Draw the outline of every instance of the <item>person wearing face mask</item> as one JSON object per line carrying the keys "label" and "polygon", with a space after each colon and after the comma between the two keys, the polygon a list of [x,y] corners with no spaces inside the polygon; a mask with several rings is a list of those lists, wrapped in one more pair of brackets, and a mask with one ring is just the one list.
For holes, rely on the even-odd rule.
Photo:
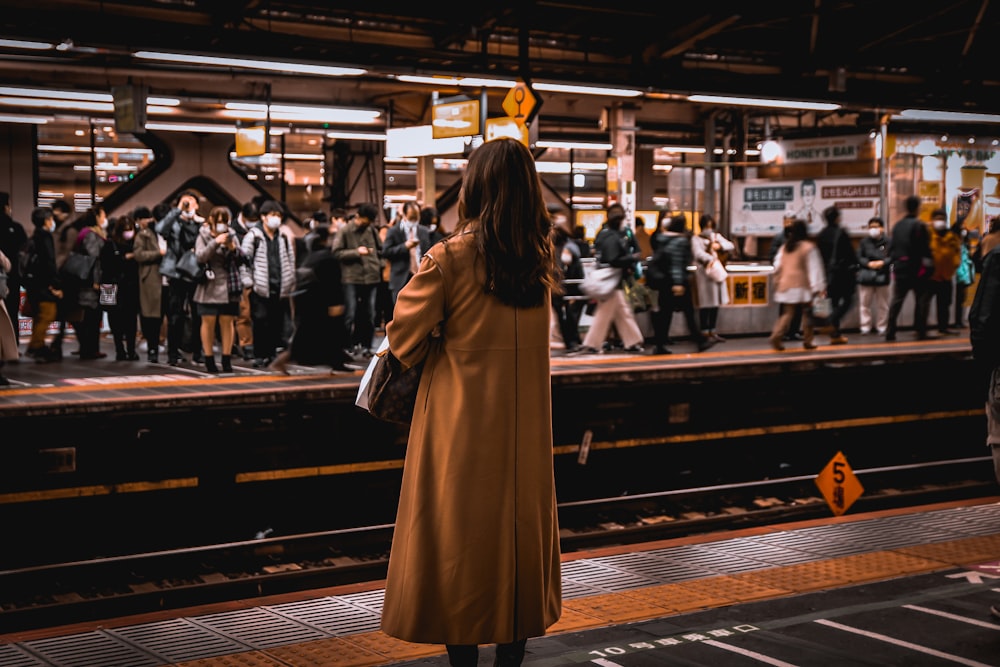
{"label": "person wearing face mask", "polygon": [[[107,232],[109,224],[107,213],[100,207],[96,205],[83,214],[83,226],[76,238],[72,252],[90,256],[95,259],[88,278],[76,282],[76,304],[83,313],[76,321],[71,320],[79,346],[79,360],[94,360],[104,358],[108,355],[100,350],[100,329],[103,317],[103,312],[99,300],[99,291],[103,273],[100,257],[107,238]],[[64,275],[63,282],[70,282],[70,278]]]}
{"label": "person wearing face mask", "polygon": [[420,211],[420,216],[419,221],[421,226],[425,227],[428,231],[432,245],[444,239],[446,235],[444,231],[441,227],[440,216],[436,208],[432,206],[424,206]]}
{"label": "person wearing face mask", "polygon": [[347,223],[335,237],[332,247],[334,255],[341,263],[345,303],[344,324],[348,332],[352,355],[370,356],[373,341],[377,291],[382,272],[381,243],[374,223],[380,215],[378,206],[373,203],[359,204],[356,216]]}
{"label": "person wearing face mask", "polygon": [[860,334],[867,335],[872,331],[873,325],[879,335],[885,335],[888,326],[890,281],[889,243],[884,231],[884,223],[880,217],[872,217],[868,223],[867,235],[860,240],[858,250],[859,271],[858,277],[859,313]]}
{"label": "person wearing face mask", "polygon": [[172,366],[177,366],[183,361],[182,350],[191,349],[193,363],[201,363],[203,359],[200,337],[200,316],[192,301],[196,285],[182,277],[176,270],[176,263],[185,252],[194,249],[204,218],[198,215],[199,202],[194,193],[187,191],[180,195],[175,204],[164,217],[156,223],[155,231],[167,243],[167,251],[160,266],[160,271],[167,279],[166,303],[164,308],[167,319],[167,361]]}
{"label": "person wearing face mask", "polygon": [[116,219],[106,242],[102,247],[100,259],[102,273],[101,284],[114,284],[117,288],[115,304],[102,306],[107,315],[116,354],[115,361],[137,361],[139,357],[135,350],[138,327],[139,301],[139,269],[134,250],[135,224],[130,216],[124,215]]}
{"label": "person wearing face mask", "polygon": [[222,373],[232,373],[231,354],[235,330],[234,322],[239,312],[239,304],[243,289],[239,269],[244,263],[244,255],[236,234],[231,227],[231,212],[223,205],[212,209],[201,229],[194,248],[198,261],[208,267],[206,273],[207,279],[196,287],[193,299],[201,317],[200,335],[207,372],[218,373],[213,349],[217,324],[220,336],[221,368]]}
{"label": "person wearing face mask", "polygon": [[[428,229],[419,224],[420,206],[413,201],[404,203],[402,210],[402,219],[395,225],[388,229],[384,242],[383,255],[390,263],[389,286],[392,304],[394,304],[401,289],[417,271],[422,257],[432,245]],[[392,308],[390,304],[388,321],[392,319]]]}
{"label": "person wearing face mask", "polygon": [[295,288],[297,260],[294,235],[283,225],[284,209],[279,201],[269,200],[260,205],[261,224],[250,228],[242,243],[242,252],[249,263],[249,270],[242,272],[243,286],[251,288],[250,301],[253,336],[254,368],[265,368],[275,360],[279,344],[283,337],[286,318],[290,317],[291,307],[291,296]]}
{"label": "person wearing face mask", "polygon": [[25,246],[25,272],[21,275],[25,281],[26,296],[31,308],[32,316],[32,333],[26,352],[27,356],[40,363],[46,363],[54,360],[51,346],[46,344],[46,337],[50,324],[56,319],[58,303],[64,296],[57,269],[55,243],[53,236],[55,225],[51,210],[45,206],[32,210],[31,219],[35,230]]}
{"label": "person wearing face mask", "polygon": [[954,278],[961,259],[962,238],[949,227],[946,209],[938,208],[931,215],[932,231],[930,237],[930,246],[934,267],[929,283],[929,293],[935,301],[938,333],[942,335],[951,335],[957,333],[948,328],[951,302],[954,291]]}

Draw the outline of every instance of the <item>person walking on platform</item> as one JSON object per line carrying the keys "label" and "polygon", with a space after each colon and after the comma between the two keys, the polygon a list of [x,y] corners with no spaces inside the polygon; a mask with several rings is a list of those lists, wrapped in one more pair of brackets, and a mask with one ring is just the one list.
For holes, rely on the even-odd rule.
{"label": "person walking on platform", "polygon": [[635,319],[633,309],[626,299],[624,288],[625,282],[633,279],[635,264],[642,259],[637,252],[631,249],[630,242],[622,228],[626,213],[623,205],[613,204],[608,207],[607,221],[595,239],[594,250],[600,264],[621,269],[622,277],[617,287],[610,296],[598,302],[592,321],[581,346],[575,352],[595,355],[600,352],[613,324],[621,339],[625,352],[640,353],[644,351],[644,337]]}
{"label": "person walking on platform", "polygon": [[[968,317],[973,358],[977,362],[985,398],[985,410],[987,421],[987,434],[986,443],[991,451],[996,479],[1000,483],[1000,245],[995,247],[984,256],[979,280]],[[1000,620],[1000,600],[989,608],[993,617]]]}
{"label": "person walking on platform", "polygon": [[[6,306],[6,283],[0,283],[0,386],[7,386],[11,383],[3,374],[3,367],[6,361],[16,361],[19,357],[18,343],[10,314]],[[12,262],[4,252],[0,249],[0,273],[9,275],[16,261]],[[16,318],[16,311],[14,317]]]}
{"label": "person walking on platform", "polygon": [[786,229],[786,241],[774,258],[774,271],[772,275],[774,300],[780,305],[780,312],[771,333],[770,342],[773,350],[780,351],[785,349],[783,342],[794,315],[798,310],[803,326],[803,348],[809,351],[817,347],[813,342],[814,328],[811,302],[815,297],[826,293],[826,273],[822,257],[813,241],[808,239],[808,229],[805,220],[795,218]]}
{"label": "person walking on platform", "polygon": [[952,301],[954,294],[955,275],[962,258],[962,239],[953,229],[949,228],[946,209],[938,208],[932,214],[932,231],[930,235],[930,245],[933,263],[933,271],[929,280],[929,295],[934,299],[936,307],[936,325],[939,335],[950,335],[957,333],[949,328]]}
{"label": "person walking on platform", "polygon": [[894,280],[886,336],[887,341],[896,341],[898,319],[907,294],[912,291],[914,295],[914,328],[918,339],[926,339],[929,302],[929,278],[933,270],[933,263],[927,226],[918,218],[921,202],[919,195],[911,195],[905,200],[906,215],[893,226],[890,239],[890,259]]}
{"label": "person walking on platform", "polygon": [[891,274],[888,251],[888,240],[884,232],[884,224],[881,218],[873,217],[868,221],[868,235],[860,240],[858,251],[859,269],[858,273],[859,315],[860,334],[868,335],[874,327],[879,335],[884,335],[887,331]]}
{"label": "person walking on platform", "polygon": [[57,270],[55,242],[53,235],[55,224],[50,208],[38,207],[33,210],[31,215],[34,231],[24,248],[25,260],[21,275],[25,285],[27,301],[30,307],[32,320],[32,332],[25,355],[32,358],[40,364],[58,360],[53,353],[53,347],[46,344],[46,337],[49,326],[56,319],[59,302],[65,297]]}
{"label": "person walking on platform", "polygon": [[[782,227],[777,233],[771,243],[769,250],[769,255],[768,259],[773,267],[776,256],[778,252],[784,245],[787,239],[787,229],[795,219],[794,213],[788,212],[783,215],[782,223]],[[788,342],[801,341],[803,337],[801,333],[801,317],[802,309],[796,309],[793,315],[787,332],[783,339]]]}
{"label": "person walking on platform", "polygon": [[[655,347],[654,354],[670,354],[666,346],[672,322],[674,310],[682,312],[692,341],[696,343],[699,352],[707,350],[717,342],[702,331],[696,318],[693,301],[690,276],[688,268],[694,260],[691,241],[686,228],[686,218],[682,215],[670,216],[665,210],[659,213],[658,228],[650,240],[654,252],[649,264],[653,275],[652,286],[657,292],[657,309],[652,315]],[[647,283],[650,278],[647,274]]]}
{"label": "person walking on platform", "polygon": [[857,256],[847,233],[841,225],[842,212],[835,206],[825,208],[822,214],[826,224],[816,237],[816,244],[821,254],[826,272],[827,293],[831,301],[832,311],[829,319],[830,343],[834,345],[846,344],[848,340],[841,330],[841,323],[853,304],[856,287]]}
{"label": "person walking on platform", "polygon": [[[527,638],[542,636],[561,616],[561,580],[559,534],[554,476],[549,345],[550,293],[559,286],[542,188],[531,153],[517,139],[501,138],[482,144],[470,157],[459,198],[460,221],[453,235],[431,247],[414,277],[401,291],[387,333],[391,349],[405,367],[424,364],[406,451],[401,492],[389,560],[380,628],[388,635],[410,642],[445,644],[452,667],[477,666],[480,644],[497,644],[494,666],[515,667],[522,664]],[[429,400],[431,392],[448,400]]]}

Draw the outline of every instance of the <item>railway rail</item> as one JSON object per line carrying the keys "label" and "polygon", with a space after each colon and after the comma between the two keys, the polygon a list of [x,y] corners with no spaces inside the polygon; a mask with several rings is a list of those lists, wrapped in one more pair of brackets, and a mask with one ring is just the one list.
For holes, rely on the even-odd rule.
{"label": "railway rail", "polygon": [[[392,532],[391,523],[233,542],[0,570],[0,617],[6,630],[14,632],[134,614],[378,580],[384,578]],[[559,506],[562,550],[567,553],[613,544],[632,544],[682,536],[828,516],[831,512],[817,492],[813,475],[792,476],[561,502]],[[989,457],[969,457],[854,470],[867,489],[854,506],[860,511],[908,507],[951,500],[984,497],[996,494]]]}

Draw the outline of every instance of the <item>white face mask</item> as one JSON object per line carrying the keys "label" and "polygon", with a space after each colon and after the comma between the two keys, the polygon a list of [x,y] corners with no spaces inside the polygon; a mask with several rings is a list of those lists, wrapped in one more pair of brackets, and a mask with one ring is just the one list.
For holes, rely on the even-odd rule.
{"label": "white face mask", "polygon": [[934,229],[940,231],[946,229],[947,225],[947,221],[943,220],[934,220],[933,225]]}
{"label": "white face mask", "polygon": [[226,223],[217,223],[215,226],[215,230],[217,234],[224,233],[228,231],[229,227]]}
{"label": "white face mask", "polygon": [[134,236],[136,231],[132,230],[127,230],[122,232],[123,239],[127,240],[131,240]]}
{"label": "white face mask", "polygon": [[870,238],[876,239],[880,237],[882,233],[880,228],[874,227],[868,230]]}
{"label": "white face mask", "polygon": [[281,223],[281,217],[277,216],[267,216],[265,219],[265,223],[268,229],[274,230],[278,229]]}
{"label": "white face mask", "polygon": [[46,231],[51,232],[49,233],[54,232],[56,228],[56,224],[54,220],[50,220],[45,223],[44,228]]}

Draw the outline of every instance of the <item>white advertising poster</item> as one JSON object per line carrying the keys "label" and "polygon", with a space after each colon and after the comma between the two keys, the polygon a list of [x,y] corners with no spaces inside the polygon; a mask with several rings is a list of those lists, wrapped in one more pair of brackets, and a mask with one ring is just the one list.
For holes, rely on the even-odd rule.
{"label": "white advertising poster", "polygon": [[731,234],[742,236],[773,236],[782,228],[784,214],[790,213],[807,221],[810,235],[817,234],[825,225],[821,212],[829,206],[835,205],[842,211],[841,224],[850,235],[864,235],[869,218],[879,215],[879,182],[877,177],[834,178],[785,180],[751,180],[733,181],[731,188]]}

